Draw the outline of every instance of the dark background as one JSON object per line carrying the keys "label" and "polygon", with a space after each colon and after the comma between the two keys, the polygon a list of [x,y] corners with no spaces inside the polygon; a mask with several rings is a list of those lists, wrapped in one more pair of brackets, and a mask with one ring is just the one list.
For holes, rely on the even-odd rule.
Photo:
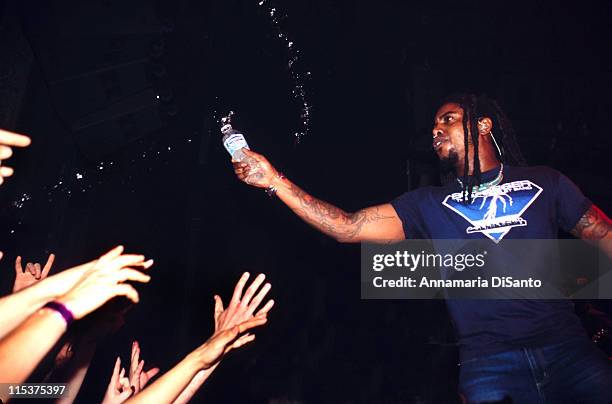
{"label": "dark background", "polygon": [[[432,118],[440,98],[454,91],[467,90],[496,97],[514,122],[522,149],[531,165],[549,165],[567,174],[608,215],[612,194],[609,173],[612,75],[610,1],[563,2],[439,2],[317,0],[305,1],[196,1],[0,1],[0,125],[33,137],[32,147],[17,152],[10,162],[17,172],[2,188],[2,291],[10,291],[15,255],[43,262],[50,251],[58,254],[54,272],[95,257],[118,243],[155,259],[152,282],[141,289],[141,303],[129,313],[127,325],[99,347],[77,402],[90,403],[102,398],[117,354],[127,363],[132,339],[140,340],[144,361],[168,369],[212,334],[213,293],[229,298],[233,285],[243,271],[267,273],[276,303],[267,326],[257,332],[257,342],[228,357],[197,396],[195,401],[233,403],[301,402],[370,403],[456,402],[456,356],[450,324],[441,302],[359,300],[359,246],[341,245],[302,224],[283,204],[237,181],[220,140],[217,118],[231,108],[237,112],[235,126],[244,132],[251,148],[267,156],[274,165],[306,190],[349,211],[384,202],[437,177],[435,157],[430,148]],[[304,85],[312,108],[309,132],[297,145],[292,134],[300,129],[300,102],[292,97],[287,49],[268,13],[275,6],[281,27],[300,51],[292,71],[312,73]]]}

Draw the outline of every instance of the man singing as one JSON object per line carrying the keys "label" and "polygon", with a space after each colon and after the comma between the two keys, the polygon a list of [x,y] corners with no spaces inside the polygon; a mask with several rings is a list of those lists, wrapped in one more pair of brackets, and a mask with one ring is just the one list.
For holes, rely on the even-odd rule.
{"label": "man singing", "polygon": [[[261,155],[245,149],[247,159],[233,164],[236,174],[242,181],[276,194],[289,208],[310,225],[341,242],[380,242],[399,241],[406,238],[427,239],[488,239],[497,244],[503,239],[556,239],[560,228],[599,246],[611,257],[611,221],[601,210],[591,203],[569,179],[557,171],[547,167],[525,167],[509,121],[496,103],[490,99],[469,94],[461,94],[448,98],[437,111],[434,120],[432,145],[441,162],[454,171],[453,179],[438,187],[424,187],[404,194],[391,202],[349,213],[308,194],[281,174]],[[473,403],[510,399],[516,403],[572,402],[587,403],[607,403],[612,401],[612,365],[587,337],[569,300],[449,300],[447,305],[456,329],[461,356],[460,389],[467,401]],[[497,196],[485,202],[481,196],[493,192]]]}

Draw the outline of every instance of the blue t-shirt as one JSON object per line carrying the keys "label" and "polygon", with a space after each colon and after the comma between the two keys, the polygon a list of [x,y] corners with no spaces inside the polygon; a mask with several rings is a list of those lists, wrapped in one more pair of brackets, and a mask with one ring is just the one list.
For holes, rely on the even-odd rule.
{"label": "blue t-shirt", "polygon": [[[457,181],[440,187],[424,187],[404,194],[391,202],[402,222],[406,238],[429,239],[490,239],[491,243],[499,243],[505,239],[554,239],[558,237],[558,228],[569,232],[592,204],[568,178],[556,170],[546,167],[518,167],[504,166],[503,180],[497,188],[494,197],[485,198],[477,196],[471,204],[463,204],[461,188]],[[568,300],[449,300],[447,305],[457,333],[462,361],[473,357],[501,352],[523,346],[535,346],[558,342],[575,335],[584,335],[584,331],[573,309],[573,304]],[[482,183],[497,177],[499,167],[482,174]]]}

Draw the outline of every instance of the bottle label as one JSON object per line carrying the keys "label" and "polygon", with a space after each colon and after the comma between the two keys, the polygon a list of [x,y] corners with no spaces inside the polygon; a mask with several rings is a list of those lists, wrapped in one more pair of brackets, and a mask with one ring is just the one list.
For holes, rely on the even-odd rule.
{"label": "bottle label", "polygon": [[247,143],[244,137],[241,133],[235,133],[226,138],[224,142],[224,145],[228,152],[233,156],[236,151],[242,148],[249,148]]}

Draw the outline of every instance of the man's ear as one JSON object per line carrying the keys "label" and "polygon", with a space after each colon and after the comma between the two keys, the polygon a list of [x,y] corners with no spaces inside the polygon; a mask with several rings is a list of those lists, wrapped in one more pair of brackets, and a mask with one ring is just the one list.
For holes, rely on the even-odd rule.
{"label": "man's ear", "polygon": [[479,136],[485,136],[489,134],[491,132],[492,128],[492,120],[488,117],[483,117],[478,119],[478,130]]}

